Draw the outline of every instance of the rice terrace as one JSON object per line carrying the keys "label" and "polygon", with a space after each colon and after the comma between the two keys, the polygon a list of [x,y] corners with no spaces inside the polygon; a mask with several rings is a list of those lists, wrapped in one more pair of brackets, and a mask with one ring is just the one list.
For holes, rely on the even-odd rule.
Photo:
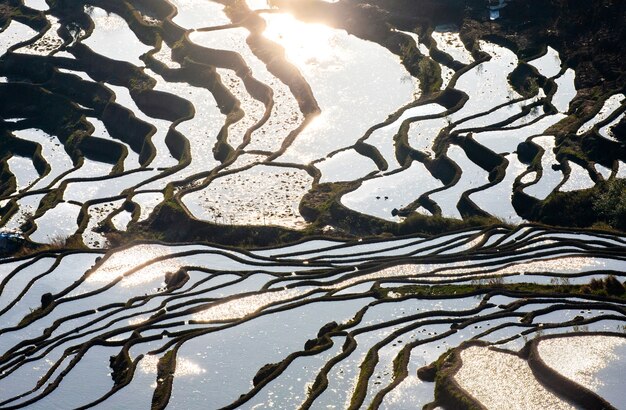
{"label": "rice terrace", "polygon": [[0,0],[0,409],[615,409],[626,408],[626,1],[613,0]]}

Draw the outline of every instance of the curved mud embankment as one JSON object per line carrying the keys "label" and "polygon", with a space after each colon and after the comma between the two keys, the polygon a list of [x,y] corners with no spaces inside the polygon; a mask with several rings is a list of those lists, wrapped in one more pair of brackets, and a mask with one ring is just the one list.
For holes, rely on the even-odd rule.
{"label": "curved mud embankment", "polygon": [[[319,238],[297,242],[289,246],[246,251],[206,243],[172,244],[154,242],[134,243],[106,253],[56,250],[0,261],[4,278],[0,283],[2,294],[13,295],[0,305],[0,314],[6,324],[0,331],[2,382],[8,388],[0,397],[3,406],[54,405],[60,400],[75,407],[122,402],[133,407],[195,404],[205,399],[227,408],[266,403],[270,399],[294,403],[288,389],[302,389],[297,402],[312,407],[338,402],[348,408],[378,407],[392,399],[424,406],[436,399],[440,404],[473,402],[457,385],[444,380],[455,361],[441,357],[437,388],[414,389],[419,368],[467,340],[517,351],[530,339],[548,332],[566,337],[575,329],[607,332],[624,323],[624,238],[591,231],[581,234],[529,225],[515,230],[500,228],[469,230],[428,238],[413,236],[394,239],[341,242]],[[93,383],[76,383],[88,373]],[[610,272],[618,279],[598,281]],[[207,390],[191,394],[203,384]]]}

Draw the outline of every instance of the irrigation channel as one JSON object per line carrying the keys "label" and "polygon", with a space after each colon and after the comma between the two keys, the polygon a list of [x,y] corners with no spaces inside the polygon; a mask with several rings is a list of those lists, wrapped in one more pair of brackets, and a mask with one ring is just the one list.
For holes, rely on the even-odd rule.
{"label": "irrigation channel", "polygon": [[[623,382],[626,377],[626,314],[622,281],[626,270],[626,236],[601,230],[556,228],[530,223],[532,210],[556,193],[582,191],[626,177],[625,159],[609,154],[593,160],[557,155],[556,125],[571,118],[577,75],[551,46],[525,60],[500,41],[481,39],[470,46],[453,24],[439,25],[425,34],[386,25],[385,33],[433,64],[436,91],[407,68],[406,59],[365,35],[308,20],[260,0],[129,0],[61,1],[25,0],[0,3],[0,228],[19,233],[32,251],[0,257],[0,408],[355,408],[400,409],[443,406],[447,408],[624,408]],[[607,96],[576,128],[576,136],[620,148],[614,129],[626,112],[626,95],[617,93]],[[346,229],[362,227],[364,218],[400,228],[414,217],[457,221],[460,230],[438,235],[414,234],[363,239]],[[252,227],[287,238],[278,246],[256,236],[247,244],[240,240]],[[312,206],[322,193],[341,191],[337,201],[323,210]],[[520,72],[530,73],[533,87],[521,90],[514,82]],[[340,10],[342,2],[317,1],[320,10]],[[467,227],[478,218],[501,221],[488,227]],[[119,246],[112,242],[128,233],[135,240]]]}

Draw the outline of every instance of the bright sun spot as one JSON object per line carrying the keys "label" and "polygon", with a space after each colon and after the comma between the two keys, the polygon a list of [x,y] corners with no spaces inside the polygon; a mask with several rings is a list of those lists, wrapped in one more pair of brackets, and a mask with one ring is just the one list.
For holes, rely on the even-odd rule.
{"label": "bright sun spot", "polygon": [[[165,273],[177,270],[180,266],[180,262],[172,258],[167,259],[148,264],[147,263],[154,259],[168,254],[168,248],[158,245],[138,245],[117,252],[112,255],[96,270],[89,275],[86,282],[97,283],[108,283],[113,281],[121,276],[125,276],[120,285],[125,287],[138,286],[164,277]],[[133,270],[143,264],[147,265],[133,272]]]}
{"label": "bright sun spot", "polygon": [[267,0],[246,0],[248,7],[252,10],[266,9],[270,8],[270,7]]}
{"label": "bright sun spot", "polygon": [[322,24],[304,24],[288,14],[265,14],[264,18],[268,24],[264,33],[267,38],[283,46],[285,50],[287,59],[299,67],[303,64],[310,65],[325,69],[334,69],[341,66],[342,56],[336,52],[335,42],[338,40],[336,31]]}
{"label": "bright sun spot", "polygon": [[[192,375],[198,375],[206,372],[207,371],[196,363],[184,357],[177,357],[176,364],[175,377],[178,377]],[[156,374],[159,357],[155,355],[150,355],[148,354],[143,357],[139,363],[139,368],[142,373],[147,374]]]}

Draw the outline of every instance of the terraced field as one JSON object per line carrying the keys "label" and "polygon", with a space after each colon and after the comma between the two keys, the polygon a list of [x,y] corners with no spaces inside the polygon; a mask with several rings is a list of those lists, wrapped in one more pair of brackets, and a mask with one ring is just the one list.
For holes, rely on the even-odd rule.
{"label": "terraced field", "polygon": [[[499,36],[476,36],[451,23],[434,25],[378,24],[373,11],[349,1],[269,2],[261,0],[114,0],[74,1],[13,0],[0,3],[0,228],[23,236],[23,248],[0,259],[0,408],[95,408],[388,408],[443,407],[533,408],[626,406],[618,392],[626,371],[624,358],[626,239],[619,230],[626,170],[623,129],[626,95],[614,87],[590,96],[560,53],[550,46],[529,55]],[[581,221],[566,213],[578,201],[597,219]],[[578,226],[594,225],[594,229],[553,228],[533,222]],[[578,355],[589,359],[578,367],[565,365]],[[355,28],[360,18],[372,22],[370,30]],[[353,12],[354,21],[339,18]]]}
{"label": "terraced field", "polygon": [[[34,405],[38,407],[125,406],[138,409],[169,402],[173,408],[219,408],[366,407],[403,408],[426,405],[434,400],[434,385],[419,380],[417,370],[437,360],[447,350],[469,340],[516,351],[539,335],[567,335],[572,331],[598,332],[619,342],[598,353],[600,364],[588,368],[598,372],[609,366],[618,366],[616,380],[598,373],[599,385],[618,382],[624,362],[612,360],[623,355],[623,338],[626,321],[623,298],[604,298],[586,283],[626,271],[625,239],[593,232],[583,235],[526,226],[513,231],[500,228],[468,231],[431,238],[413,237],[382,241],[346,242],[313,239],[286,247],[246,251],[207,245],[170,245],[150,243],[129,246],[104,255],[100,252],[58,252],[4,262],[2,273],[2,407]],[[494,376],[486,374],[473,383],[485,383]],[[616,407],[624,404],[621,398],[612,393]],[[559,283],[556,294],[550,284]],[[468,378],[462,370],[457,377]]]}

